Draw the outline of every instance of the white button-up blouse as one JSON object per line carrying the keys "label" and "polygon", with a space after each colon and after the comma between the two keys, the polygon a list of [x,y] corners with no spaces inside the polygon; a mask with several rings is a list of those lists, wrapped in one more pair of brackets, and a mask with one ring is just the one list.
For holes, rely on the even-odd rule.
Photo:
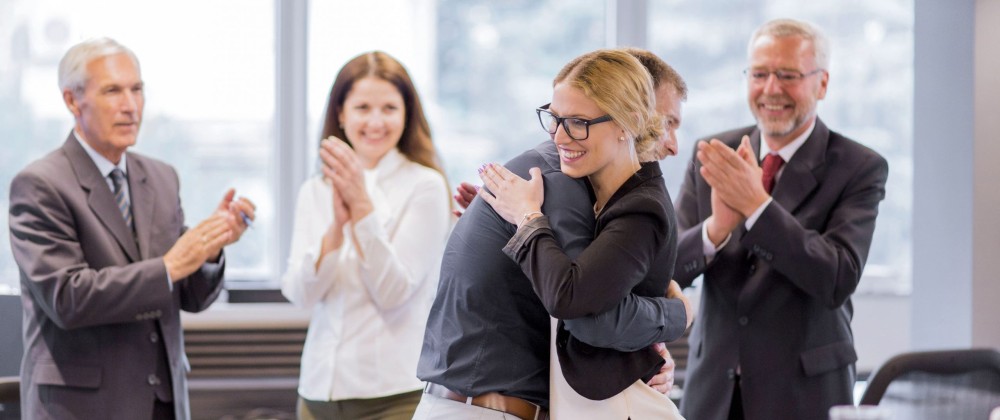
{"label": "white button-up blouse", "polygon": [[313,311],[302,357],[298,394],[307,400],[320,401],[381,397],[420,389],[422,385],[415,374],[427,318],[437,287],[440,264],[452,219],[449,209],[450,198],[445,180],[440,173],[409,160],[393,148],[373,169],[365,172],[366,188],[375,210],[352,227],[361,253],[351,239],[351,222],[345,226],[345,240],[340,249],[328,253],[316,270],[322,236],[334,220],[331,187],[318,175],[307,180],[299,190],[288,269],[282,278],[282,294],[293,303]]}

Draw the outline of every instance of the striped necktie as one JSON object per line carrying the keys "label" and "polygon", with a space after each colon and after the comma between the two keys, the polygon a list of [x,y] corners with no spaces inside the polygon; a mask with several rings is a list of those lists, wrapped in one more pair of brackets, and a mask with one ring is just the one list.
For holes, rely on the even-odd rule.
{"label": "striped necktie", "polygon": [[134,228],[132,214],[129,201],[126,195],[125,187],[126,183],[126,176],[120,168],[114,168],[110,175],[113,184],[115,201],[128,227],[134,232]]}

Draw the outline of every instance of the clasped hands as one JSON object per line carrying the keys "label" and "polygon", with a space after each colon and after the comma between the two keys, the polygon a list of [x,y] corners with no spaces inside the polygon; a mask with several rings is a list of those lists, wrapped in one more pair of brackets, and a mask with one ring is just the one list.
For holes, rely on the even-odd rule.
{"label": "clasped hands", "polygon": [[325,255],[329,252],[342,246],[344,240],[343,229],[348,222],[357,223],[375,209],[366,189],[364,174],[364,166],[357,154],[346,142],[336,137],[331,136],[321,142],[319,156],[323,163],[322,172],[325,178],[330,181],[332,194],[332,204],[334,220],[325,233],[322,240],[321,255]]}
{"label": "clasped hands", "polygon": [[711,188],[711,196],[712,216],[705,221],[708,235],[711,241],[717,246],[742,222],[771,197],[764,189],[761,181],[762,171],[747,136],[743,136],[739,147],[734,150],[718,139],[698,143],[696,156],[701,163],[700,173]]}
{"label": "clasped hands", "polygon": [[207,261],[218,261],[223,247],[238,241],[249,226],[247,221],[253,221],[255,217],[255,205],[247,198],[235,198],[235,189],[229,189],[213,214],[194,227],[186,230],[165,255],[163,259],[170,278],[175,282],[179,281],[193,273]]}

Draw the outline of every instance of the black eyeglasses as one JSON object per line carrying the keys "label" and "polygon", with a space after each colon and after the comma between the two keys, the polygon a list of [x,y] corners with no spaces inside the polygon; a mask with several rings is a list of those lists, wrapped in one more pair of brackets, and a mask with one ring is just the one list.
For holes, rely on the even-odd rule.
{"label": "black eyeglasses", "polygon": [[557,131],[559,126],[562,125],[565,131],[570,138],[577,141],[586,140],[589,136],[589,126],[613,120],[610,115],[606,115],[596,118],[588,120],[579,118],[561,117],[556,116],[548,110],[551,104],[546,104],[536,109],[540,123],[545,131],[553,136]]}
{"label": "black eyeglasses", "polygon": [[821,67],[807,73],[791,70],[776,70],[772,71],[760,69],[744,69],[744,73],[752,83],[759,84],[763,84],[769,79],[771,74],[774,74],[779,84],[786,85],[792,85],[798,83],[807,77],[818,73],[824,71]]}

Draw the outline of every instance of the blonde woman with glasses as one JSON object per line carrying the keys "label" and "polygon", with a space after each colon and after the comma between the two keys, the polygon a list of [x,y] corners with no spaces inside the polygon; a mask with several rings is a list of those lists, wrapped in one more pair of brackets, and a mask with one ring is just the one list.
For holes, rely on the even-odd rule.
{"label": "blonde woman with glasses", "polygon": [[640,163],[639,156],[653,147],[663,130],[662,118],[656,113],[653,81],[638,59],[621,50],[600,50],[578,57],[566,65],[555,79],[551,103],[537,109],[540,122],[558,148],[562,172],[574,178],[586,178],[591,189],[596,238],[576,259],[568,258],[541,211],[544,191],[539,169],[531,169],[531,180],[524,180],[497,164],[484,165],[480,173],[485,187],[479,193],[503,218],[517,226],[517,231],[503,251],[520,265],[553,320],[550,401],[551,416],[555,419],[588,418],[627,419],[681,419],[672,401],[644,384],[657,371],[664,360],[651,348],[628,352],[590,346],[570,334],[561,320],[599,313],[615,306],[630,293],[645,296],[665,296],[673,272],[676,248],[676,221],[658,162]]}

